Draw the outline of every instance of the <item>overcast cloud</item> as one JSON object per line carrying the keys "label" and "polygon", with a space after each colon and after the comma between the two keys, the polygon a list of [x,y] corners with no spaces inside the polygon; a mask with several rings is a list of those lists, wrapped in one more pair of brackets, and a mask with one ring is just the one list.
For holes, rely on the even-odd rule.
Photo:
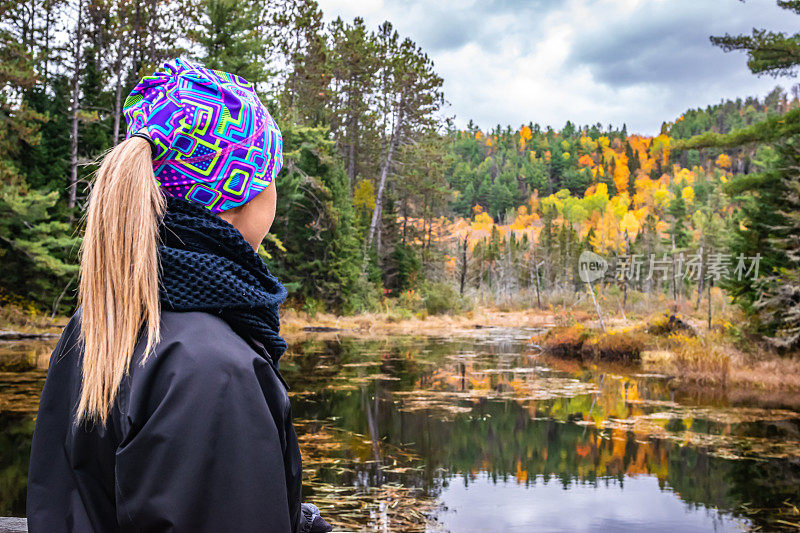
{"label": "overcast cloud", "polygon": [[777,7],[774,0],[604,0],[318,0],[327,20],[362,16],[373,30],[384,20],[392,22],[402,36],[411,37],[434,59],[436,71],[443,77],[448,115],[455,115],[457,126],[464,127],[470,119],[486,130],[498,124],[518,126],[529,121],[560,127],[569,119],[580,124],[627,125],[630,132],[657,134],[662,122],[673,120],[688,108],[705,106],[727,98],[752,95],[765,96],[777,83],[787,89],[800,79],[757,77],[748,72],[744,53],[726,53],[709,42],[709,35],[748,32],[754,27],[795,32],[800,28],[800,18]]}

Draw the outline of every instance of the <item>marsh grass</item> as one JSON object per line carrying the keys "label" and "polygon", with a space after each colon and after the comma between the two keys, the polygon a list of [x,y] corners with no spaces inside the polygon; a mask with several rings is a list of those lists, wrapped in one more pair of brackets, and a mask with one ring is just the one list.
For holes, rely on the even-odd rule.
{"label": "marsh grass", "polygon": [[586,341],[582,349],[584,358],[603,361],[638,362],[647,344],[647,338],[641,331],[613,331],[603,333]]}
{"label": "marsh grass", "polygon": [[557,357],[590,361],[625,362],[638,362],[647,344],[647,338],[642,332],[628,329],[621,329],[605,332],[593,329],[585,328],[581,323],[571,325],[554,327],[542,335],[533,339],[547,354]]}
{"label": "marsh grass", "polygon": [[67,323],[67,317],[57,317],[54,319],[47,314],[37,309],[36,307],[19,302],[15,303],[4,302],[0,296],[0,330],[10,330],[28,333],[52,333]]}
{"label": "marsh grass", "polygon": [[675,374],[681,379],[710,384],[728,385],[731,366],[731,355],[720,342],[716,335],[712,336],[688,336],[682,333],[672,333],[668,339],[674,346],[672,363],[674,367]]}
{"label": "marsh grass", "polygon": [[557,357],[568,359],[578,359],[582,358],[582,351],[584,342],[592,336],[592,332],[587,330],[580,324],[556,326],[540,336],[533,339],[533,342],[539,345],[547,354]]}

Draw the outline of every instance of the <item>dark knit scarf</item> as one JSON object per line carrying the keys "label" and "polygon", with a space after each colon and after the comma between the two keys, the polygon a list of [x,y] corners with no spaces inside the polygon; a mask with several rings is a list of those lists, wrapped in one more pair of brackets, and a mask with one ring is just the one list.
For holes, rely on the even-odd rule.
{"label": "dark knit scarf", "polygon": [[276,365],[287,346],[279,332],[279,306],[285,300],[287,292],[283,285],[271,274],[260,257],[232,225],[199,206],[182,199],[167,197],[167,210],[160,229],[161,299],[163,309],[175,311],[202,311],[218,315],[230,325],[232,329],[247,340],[254,340],[263,345]]}

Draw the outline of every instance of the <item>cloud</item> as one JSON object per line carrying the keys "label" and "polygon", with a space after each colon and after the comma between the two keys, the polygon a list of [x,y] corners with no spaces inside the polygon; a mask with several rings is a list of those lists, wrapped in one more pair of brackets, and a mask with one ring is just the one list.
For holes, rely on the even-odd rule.
{"label": "cloud", "polygon": [[594,23],[576,35],[566,67],[588,64],[598,81],[614,85],[628,85],[634,83],[663,83],[672,84],[705,81],[739,69],[742,55],[726,54],[709,42],[709,34],[748,32],[753,25],[773,28],[785,26],[786,13],[778,9],[748,9],[743,4],[731,9],[726,17],[720,17],[720,4],[704,2],[687,3],[680,9],[671,3],[657,1],[639,5],[629,11],[594,18]]}
{"label": "cloud", "polygon": [[703,107],[723,99],[765,94],[780,81],[786,88],[795,81],[754,77],[747,68],[745,54],[724,52],[709,42],[708,35],[749,32],[752,27],[791,30],[797,19],[787,11],[779,9],[773,0],[630,0],[515,0],[477,1],[378,0],[367,2],[352,0],[321,0],[320,4],[327,18],[363,16],[371,28],[388,19],[402,35],[411,37],[433,58],[438,73],[444,78],[444,94],[460,127],[472,119],[485,130],[499,124],[516,126],[531,121],[560,127],[568,120],[582,124],[627,124],[630,131],[655,134],[663,121],[671,121],[689,107]]}

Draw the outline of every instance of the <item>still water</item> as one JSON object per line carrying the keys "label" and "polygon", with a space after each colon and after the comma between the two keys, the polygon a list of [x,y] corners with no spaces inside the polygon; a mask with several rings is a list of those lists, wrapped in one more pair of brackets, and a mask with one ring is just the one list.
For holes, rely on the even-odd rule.
{"label": "still water", "polygon": [[[779,406],[737,405],[724,391],[680,390],[667,378],[637,367],[588,367],[544,357],[528,341],[535,331],[497,328],[454,333],[450,338],[404,336],[373,338],[313,336],[292,340],[280,367],[290,385],[295,421],[304,455],[305,499],[317,503],[338,531],[522,532],[537,531],[724,531],[793,529],[799,520],[794,506],[800,505],[800,413]],[[0,515],[23,515],[27,462],[36,407],[51,342],[0,344]]]}

